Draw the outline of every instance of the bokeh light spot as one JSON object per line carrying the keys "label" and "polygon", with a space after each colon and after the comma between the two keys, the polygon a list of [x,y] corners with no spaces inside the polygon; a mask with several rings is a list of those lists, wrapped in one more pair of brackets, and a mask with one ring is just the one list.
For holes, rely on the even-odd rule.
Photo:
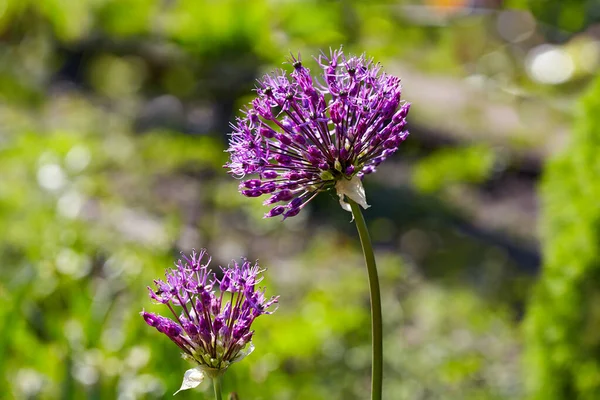
{"label": "bokeh light spot", "polygon": [[67,180],[65,175],[62,169],[59,165],[55,164],[47,164],[43,165],[38,169],[37,178],[39,185],[43,188],[52,191],[60,189],[65,185]]}
{"label": "bokeh light spot", "polygon": [[500,13],[497,20],[497,29],[500,36],[508,42],[520,42],[530,37],[535,31],[536,24],[534,19],[530,12],[526,11],[511,10],[507,10]]}
{"label": "bokeh light spot", "polygon": [[526,63],[529,76],[534,80],[540,83],[547,84],[557,84],[564,83],[572,77],[575,67],[572,57],[568,53],[558,46],[549,45],[545,44],[537,47],[531,50],[527,57]]}

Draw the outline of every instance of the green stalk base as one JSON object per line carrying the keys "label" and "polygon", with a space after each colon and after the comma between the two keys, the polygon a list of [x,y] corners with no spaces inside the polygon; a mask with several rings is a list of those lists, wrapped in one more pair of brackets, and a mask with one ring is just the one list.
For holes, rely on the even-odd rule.
{"label": "green stalk base", "polygon": [[218,376],[213,378],[212,377],[212,381],[214,390],[215,400],[222,400],[222,393],[221,386],[222,376]]}
{"label": "green stalk base", "polygon": [[352,210],[364,255],[368,276],[370,291],[371,317],[372,337],[372,365],[371,400],[382,400],[383,373],[383,339],[381,298],[379,282],[375,259],[369,233],[359,205],[351,199],[347,198]]}

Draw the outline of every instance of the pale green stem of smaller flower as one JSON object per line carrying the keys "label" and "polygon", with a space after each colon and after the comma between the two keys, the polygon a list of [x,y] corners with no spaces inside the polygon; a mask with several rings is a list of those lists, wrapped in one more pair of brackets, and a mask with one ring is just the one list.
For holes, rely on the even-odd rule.
{"label": "pale green stem of smaller flower", "polygon": [[221,390],[222,377],[220,374],[219,376],[213,377],[212,380],[214,391],[215,396],[215,400],[222,400],[222,388]]}

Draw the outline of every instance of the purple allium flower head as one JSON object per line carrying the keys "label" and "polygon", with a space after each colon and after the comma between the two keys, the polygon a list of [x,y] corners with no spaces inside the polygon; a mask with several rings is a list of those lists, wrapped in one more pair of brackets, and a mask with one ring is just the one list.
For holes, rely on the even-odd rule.
{"label": "purple allium flower head", "polygon": [[185,358],[197,364],[196,368],[186,372],[181,390],[187,389],[197,386],[206,374],[212,378],[223,373],[232,363],[240,360],[253,351],[251,323],[260,315],[273,313],[269,309],[278,301],[278,297],[266,298],[263,289],[258,289],[257,285],[262,280],[261,273],[265,270],[261,270],[257,262],[253,264],[244,258],[240,264],[235,261],[228,268],[221,267],[223,277],[219,280],[208,267],[211,258],[206,259],[206,250],[199,253],[193,252],[189,258],[185,256],[176,263],[174,268],[166,271],[166,281],[154,280],[156,289],[148,288],[152,299],[158,303],[166,305],[172,315],[172,319],[144,311],[140,314],[148,324],[167,336],[181,349]]}
{"label": "purple allium flower head", "polygon": [[268,75],[258,82],[257,96],[232,127],[229,146],[230,159],[226,166],[233,176],[243,179],[248,175],[257,175],[253,178],[241,181],[239,188],[242,194],[249,197],[271,196],[264,201],[264,205],[275,205],[264,217],[283,215],[284,219],[298,214],[302,208],[320,192],[335,188],[343,208],[349,210],[349,205],[343,201],[345,196],[368,208],[361,180],[365,175],[374,172],[377,166],[396,151],[400,143],[407,137],[406,118],[411,103],[401,101],[401,84],[399,78],[382,72],[380,66],[364,55],[346,57],[341,50],[331,51],[329,57],[323,54],[316,59],[323,70],[319,77],[313,77],[303,64],[300,57],[291,57],[290,62],[294,69],[289,76],[283,71]]}

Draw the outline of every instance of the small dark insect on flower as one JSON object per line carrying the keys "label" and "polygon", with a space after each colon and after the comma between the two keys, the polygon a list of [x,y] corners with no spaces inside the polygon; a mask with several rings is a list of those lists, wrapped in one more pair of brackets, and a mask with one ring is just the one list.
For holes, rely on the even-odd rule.
{"label": "small dark insect on flower", "polygon": [[232,127],[229,145],[230,160],[226,165],[231,175],[240,178],[256,174],[252,179],[242,180],[239,187],[242,194],[249,197],[271,196],[264,201],[264,205],[275,205],[264,217],[272,217],[281,215],[285,218],[297,215],[303,207],[320,192],[335,188],[343,208],[349,210],[349,205],[343,201],[345,196],[368,208],[361,178],[375,171],[377,166],[396,151],[400,143],[407,137],[406,118],[411,104],[401,101],[401,84],[399,78],[382,72],[380,65],[362,55],[358,57],[346,57],[341,49],[332,51],[328,57],[323,54],[316,59],[323,70],[319,77],[314,79],[299,57],[291,57],[290,62],[294,69],[289,76],[283,70],[267,76],[258,82],[256,97]]}
{"label": "small dark insect on flower", "polygon": [[271,314],[270,307],[278,301],[278,297],[265,298],[265,289],[259,290],[257,286],[263,278],[259,276],[263,272],[257,263],[253,264],[243,258],[241,265],[236,262],[226,268],[221,267],[223,274],[222,280],[218,280],[215,275],[208,267],[211,258],[204,260],[207,251],[203,250],[177,261],[174,269],[166,271],[166,281],[155,280],[156,291],[149,287],[150,297],[158,303],[164,304],[171,312],[173,319],[142,311],[145,322],[167,336],[182,350],[183,357],[195,363],[197,367],[186,372],[181,390],[195,387],[202,381],[205,375],[214,378],[224,373],[231,363],[239,361],[252,352],[254,348],[251,342],[254,333],[251,329],[251,325],[256,318],[264,314]]}

